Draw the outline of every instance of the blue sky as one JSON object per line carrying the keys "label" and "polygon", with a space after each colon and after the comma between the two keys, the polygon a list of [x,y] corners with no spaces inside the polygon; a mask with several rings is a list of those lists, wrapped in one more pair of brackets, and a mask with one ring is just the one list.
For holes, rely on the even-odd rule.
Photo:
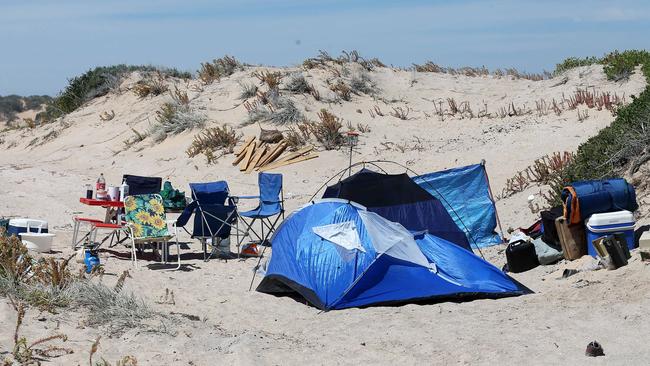
{"label": "blue sky", "polygon": [[120,63],[171,66],[195,72],[201,62],[228,54],[248,63],[274,65],[294,65],[324,49],[335,55],[342,50],[358,49],[362,56],[379,58],[388,64],[404,66],[429,60],[448,66],[514,67],[527,72],[551,71],[556,63],[569,56],[600,55],[614,49],[650,49],[650,0],[562,0],[537,1],[511,0],[406,1],[362,0],[243,0],[239,1],[205,0],[168,0],[148,1],[124,0],[0,0],[0,94],[55,94],[65,86],[66,80],[96,66]]}

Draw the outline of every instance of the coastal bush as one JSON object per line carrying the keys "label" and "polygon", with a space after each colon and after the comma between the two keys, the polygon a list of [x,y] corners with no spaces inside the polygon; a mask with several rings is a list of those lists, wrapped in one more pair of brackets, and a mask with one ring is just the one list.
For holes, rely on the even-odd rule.
{"label": "coastal bush", "polygon": [[238,70],[243,69],[243,65],[236,58],[226,55],[224,57],[215,59],[211,62],[201,63],[201,67],[198,72],[198,77],[206,84],[210,84],[215,81],[219,81],[221,78],[229,76]]}
{"label": "coastal bush", "polygon": [[325,149],[328,150],[338,149],[343,144],[344,140],[341,134],[341,129],[343,126],[340,118],[322,108],[318,114],[319,120],[318,122],[304,122],[305,124],[302,129],[308,130]]}
{"label": "coastal bush", "polygon": [[191,74],[187,72],[182,72],[172,68],[162,68],[151,66],[139,65],[127,65],[121,64],[119,65],[96,67],[79,76],[69,79],[68,85],[65,88],[46,108],[46,110],[37,116],[47,121],[51,120],[72,112],[88,101],[92,99],[106,94],[110,91],[118,87],[120,83],[129,73],[137,71],[146,72],[160,72],[160,75],[187,79],[191,78]]}
{"label": "coastal bush", "polygon": [[299,122],[304,119],[303,115],[292,100],[286,97],[274,96],[278,94],[272,93],[270,97],[267,93],[262,93],[258,92],[258,98],[251,102],[247,101],[243,104],[248,113],[248,117],[242,124],[243,126],[258,122],[266,121],[276,124],[286,124]]}
{"label": "coastal bush", "polygon": [[291,99],[285,98],[281,98],[273,107],[273,109],[269,116],[268,120],[272,123],[277,124],[284,124],[295,123],[303,120],[303,115]]}
{"label": "coastal bush", "polygon": [[156,113],[156,119],[157,123],[151,126],[149,133],[156,142],[161,142],[166,139],[169,135],[173,135],[181,133],[185,131],[203,127],[207,119],[205,115],[198,113],[188,104],[181,102],[182,99],[164,103]]}
{"label": "coastal bush", "polygon": [[248,83],[240,82],[239,84],[241,88],[241,92],[239,96],[239,99],[243,100],[251,98],[256,96],[258,91],[258,87],[252,83]]}
{"label": "coastal bush", "polygon": [[339,81],[332,85],[330,85],[330,90],[334,92],[338,97],[339,98],[344,101],[350,101],[351,99],[352,94],[352,90],[347,84],[340,80]]}
{"label": "coastal bush", "polygon": [[[632,174],[644,163],[650,160],[650,152],[647,148],[647,144],[650,140],[650,132],[647,132],[647,124],[650,119],[650,85],[647,85],[645,90],[637,97],[632,96],[632,101],[629,105],[617,107],[615,120],[608,126],[579,146],[575,158],[562,172],[552,185],[547,200],[550,205],[561,203],[560,194],[563,186],[577,180],[602,179],[620,176],[626,172]],[[636,66],[641,65],[641,69],[646,79],[650,84],[650,54],[646,51],[626,51],[622,52],[614,51],[603,58],[604,69],[609,79],[616,80],[625,75],[630,75]]]}
{"label": "coastal bush", "polygon": [[324,67],[334,65],[343,65],[347,63],[354,63],[358,64],[366,70],[371,71],[377,67],[386,67],[386,65],[377,58],[366,59],[360,56],[359,52],[355,50],[349,51],[342,51],[341,55],[335,58],[331,56],[328,52],[319,49],[319,55],[315,57],[304,60],[303,67],[308,70],[318,67]]}
{"label": "coastal bush", "polygon": [[266,84],[269,90],[278,89],[283,76],[281,72],[278,71],[274,72],[266,70],[256,71],[252,75],[259,79],[261,85]]}
{"label": "coastal bush", "polygon": [[12,122],[17,118],[17,114],[29,110],[39,110],[46,104],[51,102],[52,98],[45,95],[40,96],[38,95],[26,96],[8,95],[6,96],[0,96],[0,120],[3,120],[7,122]]}
{"label": "coastal bush", "polygon": [[286,85],[286,89],[293,93],[297,94],[310,93],[311,87],[305,79],[304,75],[298,73],[291,75]]}
{"label": "coastal bush", "polygon": [[140,97],[140,98],[144,98],[150,95],[157,96],[162,94],[169,90],[164,81],[164,78],[160,72],[157,72],[155,76],[148,75],[140,81],[135,84],[133,88],[134,93]]}
{"label": "coastal bush", "polygon": [[569,57],[557,65],[552,75],[556,76],[568,70],[578,67],[584,66],[588,66],[594,64],[598,64],[602,62],[602,58],[592,57],[579,58],[575,57]]}
{"label": "coastal bush", "polygon": [[358,94],[374,95],[378,92],[378,88],[370,76],[366,71],[361,73],[355,74],[351,77],[349,85],[350,88],[353,93]]}
{"label": "coastal bush", "polygon": [[215,157],[214,152],[220,150],[222,151],[222,155],[233,153],[235,146],[242,136],[238,135],[234,129],[225,125],[224,126],[218,127],[208,128],[195,136],[193,141],[186,151],[186,154],[191,158],[201,154],[205,155],[207,160],[208,164],[212,163],[219,157]]}

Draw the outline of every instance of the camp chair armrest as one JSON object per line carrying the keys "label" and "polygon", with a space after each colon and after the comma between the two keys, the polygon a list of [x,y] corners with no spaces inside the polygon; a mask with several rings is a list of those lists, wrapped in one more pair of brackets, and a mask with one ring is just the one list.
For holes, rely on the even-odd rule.
{"label": "camp chair armrest", "polygon": [[258,196],[232,196],[233,198],[244,199],[258,199],[260,198],[259,194]]}

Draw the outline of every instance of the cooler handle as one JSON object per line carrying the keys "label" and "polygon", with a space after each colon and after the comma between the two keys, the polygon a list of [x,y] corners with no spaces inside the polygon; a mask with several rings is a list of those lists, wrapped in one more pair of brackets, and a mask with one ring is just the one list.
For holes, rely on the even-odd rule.
{"label": "cooler handle", "polygon": [[598,228],[593,228],[589,225],[587,224],[586,226],[588,230],[593,232],[596,233],[600,233],[613,232],[630,230],[634,230],[635,226],[635,225],[621,227],[607,228],[600,229]]}

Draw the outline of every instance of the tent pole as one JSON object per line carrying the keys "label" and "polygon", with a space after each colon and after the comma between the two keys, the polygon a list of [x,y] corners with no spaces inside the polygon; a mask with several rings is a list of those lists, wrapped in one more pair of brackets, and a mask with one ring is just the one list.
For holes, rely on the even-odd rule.
{"label": "tent pole", "polygon": [[502,242],[506,243],[505,242],[505,238],[498,212],[496,205],[496,201],[495,200],[492,192],[488,173],[486,167],[486,160],[482,158],[481,162],[481,166],[482,166],[484,171],[490,197],[493,203],[494,208],[495,210],[495,214],[501,236]]}

